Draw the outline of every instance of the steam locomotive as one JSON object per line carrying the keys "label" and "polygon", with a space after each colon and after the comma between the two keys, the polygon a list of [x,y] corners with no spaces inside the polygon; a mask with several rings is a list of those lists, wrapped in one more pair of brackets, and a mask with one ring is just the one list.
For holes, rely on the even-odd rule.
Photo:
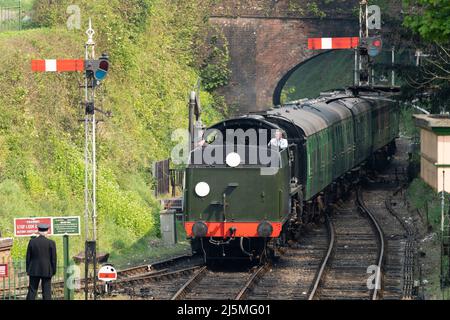
{"label": "steam locomotive", "polygon": [[[291,102],[260,113],[249,114],[220,122],[205,131],[203,144],[192,151],[185,173],[184,204],[184,225],[194,253],[203,254],[207,260],[242,257],[259,260],[269,255],[277,245],[282,245],[292,237],[298,237],[304,225],[321,219],[333,203],[345,195],[352,186],[357,183],[367,167],[386,163],[396,150],[395,141],[399,132],[399,114],[395,100],[395,92],[381,88],[350,88],[346,90],[324,93],[318,99],[307,99]],[[276,130],[281,130],[288,142],[288,146],[283,149],[268,146]]]}

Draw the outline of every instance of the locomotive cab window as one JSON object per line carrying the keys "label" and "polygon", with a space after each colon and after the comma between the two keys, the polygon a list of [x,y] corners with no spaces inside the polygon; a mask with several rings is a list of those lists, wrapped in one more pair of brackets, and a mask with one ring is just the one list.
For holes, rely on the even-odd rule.
{"label": "locomotive cab window", "polygon": [[236,168],[241,167],[268,167],[281,168],[289,164],[289,149],[287,148],[280,151],[266,146],[262,147],[258,147],[250,145],[216,145],[212,144],[202,147],[198,147],[190,153],[189,162],[190,166],[230,167]]}

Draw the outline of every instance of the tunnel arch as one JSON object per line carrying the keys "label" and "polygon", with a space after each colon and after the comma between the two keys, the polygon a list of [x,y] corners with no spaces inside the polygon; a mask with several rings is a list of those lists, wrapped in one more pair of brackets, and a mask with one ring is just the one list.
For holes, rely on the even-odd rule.
{"label": "tunnel arch", "polygon": [[[327,50],[311,57],[303,61],[296,65],[285,74],[281,78],[277,83],[272,98],[273,105],[280,105],[283,101],[281,102],[283,90],[294,75],[292,83],[297,84],[302,83],[295,79],[296,73],[304,67],[307,74],[306,78],[319,78],[315,81],[321,81],[317,86],[320,90],[319,91],[341,88],[353,84],[353,58],[353,51],[347,50]],[[330,61],[341,61],[334,63],[330,63]],[[330,76],[329,77],[324,79],[324,75]],[[330,69],[330,74],[325,73]],[[299,94],[304,94],[304,91]]]}

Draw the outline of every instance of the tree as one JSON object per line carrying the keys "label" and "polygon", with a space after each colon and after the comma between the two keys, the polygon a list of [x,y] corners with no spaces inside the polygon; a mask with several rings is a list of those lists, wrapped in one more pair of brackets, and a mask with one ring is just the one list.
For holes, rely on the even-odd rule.
{"label": "tree", "polygon": [[450,111],[450,1],[446,0],[405,0],[406,8],[406,15],[404,21],[404,25],[413,31],[418,37],[415,42],[415,46],[419,49],[416,54],[419,62],[417,66],[411,67],[402,66],[399,72],[407,84],[403,91],[405,99],[410,101],[419,98],[430,111],[434,113],[446,112]]}
{"label": "tree", "polygon": [[404,23],[405,25],[418,33],[426,40],[441,43],[448,43],[450,38],[450,1],[446,0],[404,0],[407,13]]}

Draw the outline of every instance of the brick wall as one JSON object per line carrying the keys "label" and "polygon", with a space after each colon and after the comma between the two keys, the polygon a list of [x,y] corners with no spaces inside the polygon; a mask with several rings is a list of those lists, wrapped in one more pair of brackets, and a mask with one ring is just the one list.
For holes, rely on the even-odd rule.
{"label": "brick wall", "polygon": [[260,111],[272,106],[273,94],[278,83],[286,73],[299,64],[317,54],[319,52],[307,50],[307,37],[313,37],[328,36],[332,37],[345,35],[354,36],[357,29],[357,22],[353,20],[342,20],[337,29],[335,20],[299,19],[284,19],[272,18],[268,19],[250,18],[211,18],[212,22],[220,26],[228,41],[231,59],[230,68],[232,73],[230,82],[228,86],[218,91],[224,94],[229,105],[235,108],[236,113],[240,114],[253,111]]}
{"label": "brick wall", "polygon": [[318,8],[326,14],[334,18],[339,17],[348,17],[352,15],[352,10],[359,5],[359,0],[337,0],[331,1],[317,0],[313,1],[309,0],[223,0],[214,5],[211,13],[215,16],[221,16],[246,17],[250,16],[269,17],[309,18],[317,17],[313,10],[309,10],[312,2],[316,3]]}
{"label": "brick wall", "polygon": [[[225,96],[227,102],[237,114],[264,110],[273,105],[273,94],[280,80],[291,70],[301,63],[315,56],[319,52],[307,50],[307,37],[317,37],[358,36],[359,24],[354,10],[360,1],[353,0],[316,1],[326,14],[326,18],[319,18],[310,12],[307,5],[312,0],[222,0],[212,8],[211,22],[219,26],[228,40],[231,59],[230,66],[232,73],[229,85],[218,91]],[[393,0],[390,5],[396,8],[393,12],[399,11],[401,0]]]}

